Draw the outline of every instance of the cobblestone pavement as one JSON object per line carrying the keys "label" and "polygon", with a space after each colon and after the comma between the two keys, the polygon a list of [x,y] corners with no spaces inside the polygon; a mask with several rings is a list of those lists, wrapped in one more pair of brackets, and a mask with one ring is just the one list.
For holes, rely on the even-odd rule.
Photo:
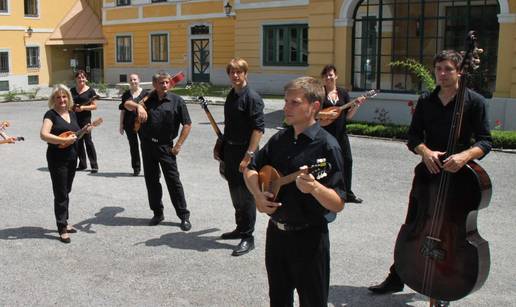
{"label": "cobblestone pavement", "polygon": [[[26,141],[13,145],[0,145],[0,216],[0,306],[268,306],[266,273],[264,265],[264,241],[267,216],[259,214],[256,227],[256,250],[241,257],[230,257],[232,249],[239,241],[218,241],[221,232],[234,229],[234,214],[226,184],[218,175],[217,164],[212,158],[214,135],[203,111],[198,105],[189,105],[194,127],[178,158],[179,167],[192,217],[193,229],[189,232],[181,232],[167,193],[164,197],[166,221],[157,227],[146,226],[150,216],[143,176],[132,177],[127,139],[118,133],[118,117],[117,102],[101,101],[93,117],[102,116],[105,122],[93,132],[100,168],[99,174],[78,171],[71,194],[70,221],[79,229],[68,246],[58,242],[53,213],[51,185],[45,157],[46,144],[39,139],[39,130],[47,102],[0,103],[0,120],[11,120],[10,135],[26,137]],[[396,295],[376,296],[368,294],[367,287],[384,279],[392,260],[392,251],[398,229],[404,219],[413,170],[419,159],[409,152],[403,143],[366,138],[350,137],[354,158],[354,192],[365,200],[363,204],[349,204],[330,227],[331,249],[331,276],[329,300],[331,306],[428,306],[426,298],[408,289]],[[491,243],[491,273],[483,288],[453,305],[458,306],[516,306],[515,198],[516,155],[494,152],[480,162],[491,176],[494,187],[490,206],[479,213],[478,224],[481,235]],[[267,122],[266,139],[276,132],[281,122],[281,102],[267,104]],[[214,105],[209,107],[216,119],[222,120],[223,107]]]}

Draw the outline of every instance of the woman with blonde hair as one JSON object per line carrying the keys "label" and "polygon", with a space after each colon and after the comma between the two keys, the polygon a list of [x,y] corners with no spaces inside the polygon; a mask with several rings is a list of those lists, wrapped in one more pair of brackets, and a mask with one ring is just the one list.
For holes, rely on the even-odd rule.
{"label": "woman with blonde hair", "polygon": [[54,196],[54,210],[60,242],[67,243],[71,242],[69,234],[77,231],[68,225],[69,214],[68,210],[69,204],[69,196],[76,170],[77,158],[77,148],[76,144],[77,136],[73,133],[64,137],[59,135],[65,132],[70,131],[75,132],[80,129],[75,112],[70,111],[73,106],[72,97],[69,89],[64,84],[58,84],[53,89],[48,102],[49,110],[45,113],[40,133],[40,138],[48,144],[46,155],[51,179]]}

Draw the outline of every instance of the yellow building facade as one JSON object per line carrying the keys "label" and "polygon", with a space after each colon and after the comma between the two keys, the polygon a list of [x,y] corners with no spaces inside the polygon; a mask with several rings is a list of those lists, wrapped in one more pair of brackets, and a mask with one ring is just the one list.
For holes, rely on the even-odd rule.
{"label": "yellow building facade", "polygon": [[[70,64],[84,62],[83,51],[75,50],[84,48],[85,44],[92,43],[103,43],[102,37],[98,37],[93,41],[88,42],[91,33],[77,33],[73,31],[67,35],[67,31],[74,27],[69,24],[76,21],[73,16],[82,14],[86,11],[90,12],[91,16],[96,16],[90,7],[96,7],[99,16],[92,20],[98,22],[98,34],[100,34],[100,24],[101,0],[10,0],[0,0],[0,91],[11,91],[28,90],[40,87],[45,87],[58,82],[67,82],[73,79],[73,68]],[[75,14],[69,14],[75,10]]]}

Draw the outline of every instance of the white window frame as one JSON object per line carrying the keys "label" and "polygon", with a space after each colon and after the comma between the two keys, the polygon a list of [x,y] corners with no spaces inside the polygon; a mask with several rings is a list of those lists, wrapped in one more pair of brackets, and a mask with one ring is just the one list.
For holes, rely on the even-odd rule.
{"label": "white window frame", "polygon": [[26,65],[27,69],[34,70],[40,69],[41,67],[41,48],[39,45],[33,44],[28,44],[30,45],[26,45],[25,52],[26,50],[26,59],[27,57],[27,48],[38,48],[38,57],[37,62],[38,60],[38,66],[28,66],[28,63],[26,63]]}
{"label": "white window frame", "polygon": [[0,51],[1,53],[6,52],[8,56],[8,71],[6,72],[0,72],[0,76],[7,76],[11,74],[12,70],[12,62],[11,64],[12,59],[11,54],[11,50],[6,48],[2,48]]}
{"label": "white window frame", "polygon": [[11,15],[11,0],[2,0],[0,1],[5,1],[5,2],[7,6],[7,10],[5,11],[0,11],[0,15]]}
{"label": "white window frame", "polygon": [[40,0],[32,0],[37,2],[36,3],[37,14],[33,16],[25,15],[25,0],[24,1],[23,5],[24,13],[24,18],[31,19],[40,19],[41,14],[40,5]]}
{"label": "white window frame", "polygon": [[[154,32],[149,32],[148,37],[149,62],[151,64],[169,64],[171,55],[170,54],[171,50],[171,46],[170,33],[166,31],[158,31]],[[152,51],[153,53],[152,46],[152,36],[155,35],[166,35],[167,41],[167,56],[166,61],[153,61],[152,56]]]}
{"label": "white window frame", "polygon": [[[264,42],[264,26],[280,26],[298,24],[306,24],[308,28],[308,33],[310,29],[309,20],[289,20],[287,21],[274,21],[262,22],[260,26],[259,32],[260,56],[259,55],[260,62],[260,66],[262,70],[277,70],[304,71],[308,69],[310,65],[308,57],[307,61],[307,66],[282,66],[264,65],[264,52],[263,48]],[[308,37],[308,48],[309,48],[310,40]],[[309,57],[309,50],[308,51],[308,55]]]}
{"label": "white window frame", "polygon": [[127,0],[129,1],[129,4],[125,4],[119,5],[118,2],[120,0],[115,0],[115,5],[116,7],[120,7],[131,6],[132,2],[131,4],[132,1],[131,0]]}
{"label": "white window frame", "polygon": [[[117,33],[114,38],[114,42],[115,50],[114,55],[115,59],[115,63],[120,64],[133,64],[134,58],[134,41],[133,34],[131,33]],[[131,40],[131,57],[130,61],[125,62],[119,62],[118,59],[118,48],[117,41],[119,37],[126,37],[129,36]]]}

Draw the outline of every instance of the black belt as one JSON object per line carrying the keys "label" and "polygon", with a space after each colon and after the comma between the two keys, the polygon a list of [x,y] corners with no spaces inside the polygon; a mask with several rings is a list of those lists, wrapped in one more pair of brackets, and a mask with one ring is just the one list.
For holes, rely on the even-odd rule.
{"label": "black belt", "polygon": [[225,140],[226,143],[230,145],[237,145],[241,146],[248,145],[248,142],[237,142],[229,140]]}
{"label": "black belt", "polygon": [[285,223],[281,223],[276,221],[272,219],[270,219],[270,222],[274,225],[275,225],[277,229],[284,231],[298,231],[306,229],[310,227],[312,225],[308,224],[298,225],[293,225]]}
{"label": "black belt", "polygon": [[169,140],[163,141],[165,140],[161,140],[157,138],[144,138],[144,140],[146,140],[152,143],[160,145],[169,145],[171,142]]}

